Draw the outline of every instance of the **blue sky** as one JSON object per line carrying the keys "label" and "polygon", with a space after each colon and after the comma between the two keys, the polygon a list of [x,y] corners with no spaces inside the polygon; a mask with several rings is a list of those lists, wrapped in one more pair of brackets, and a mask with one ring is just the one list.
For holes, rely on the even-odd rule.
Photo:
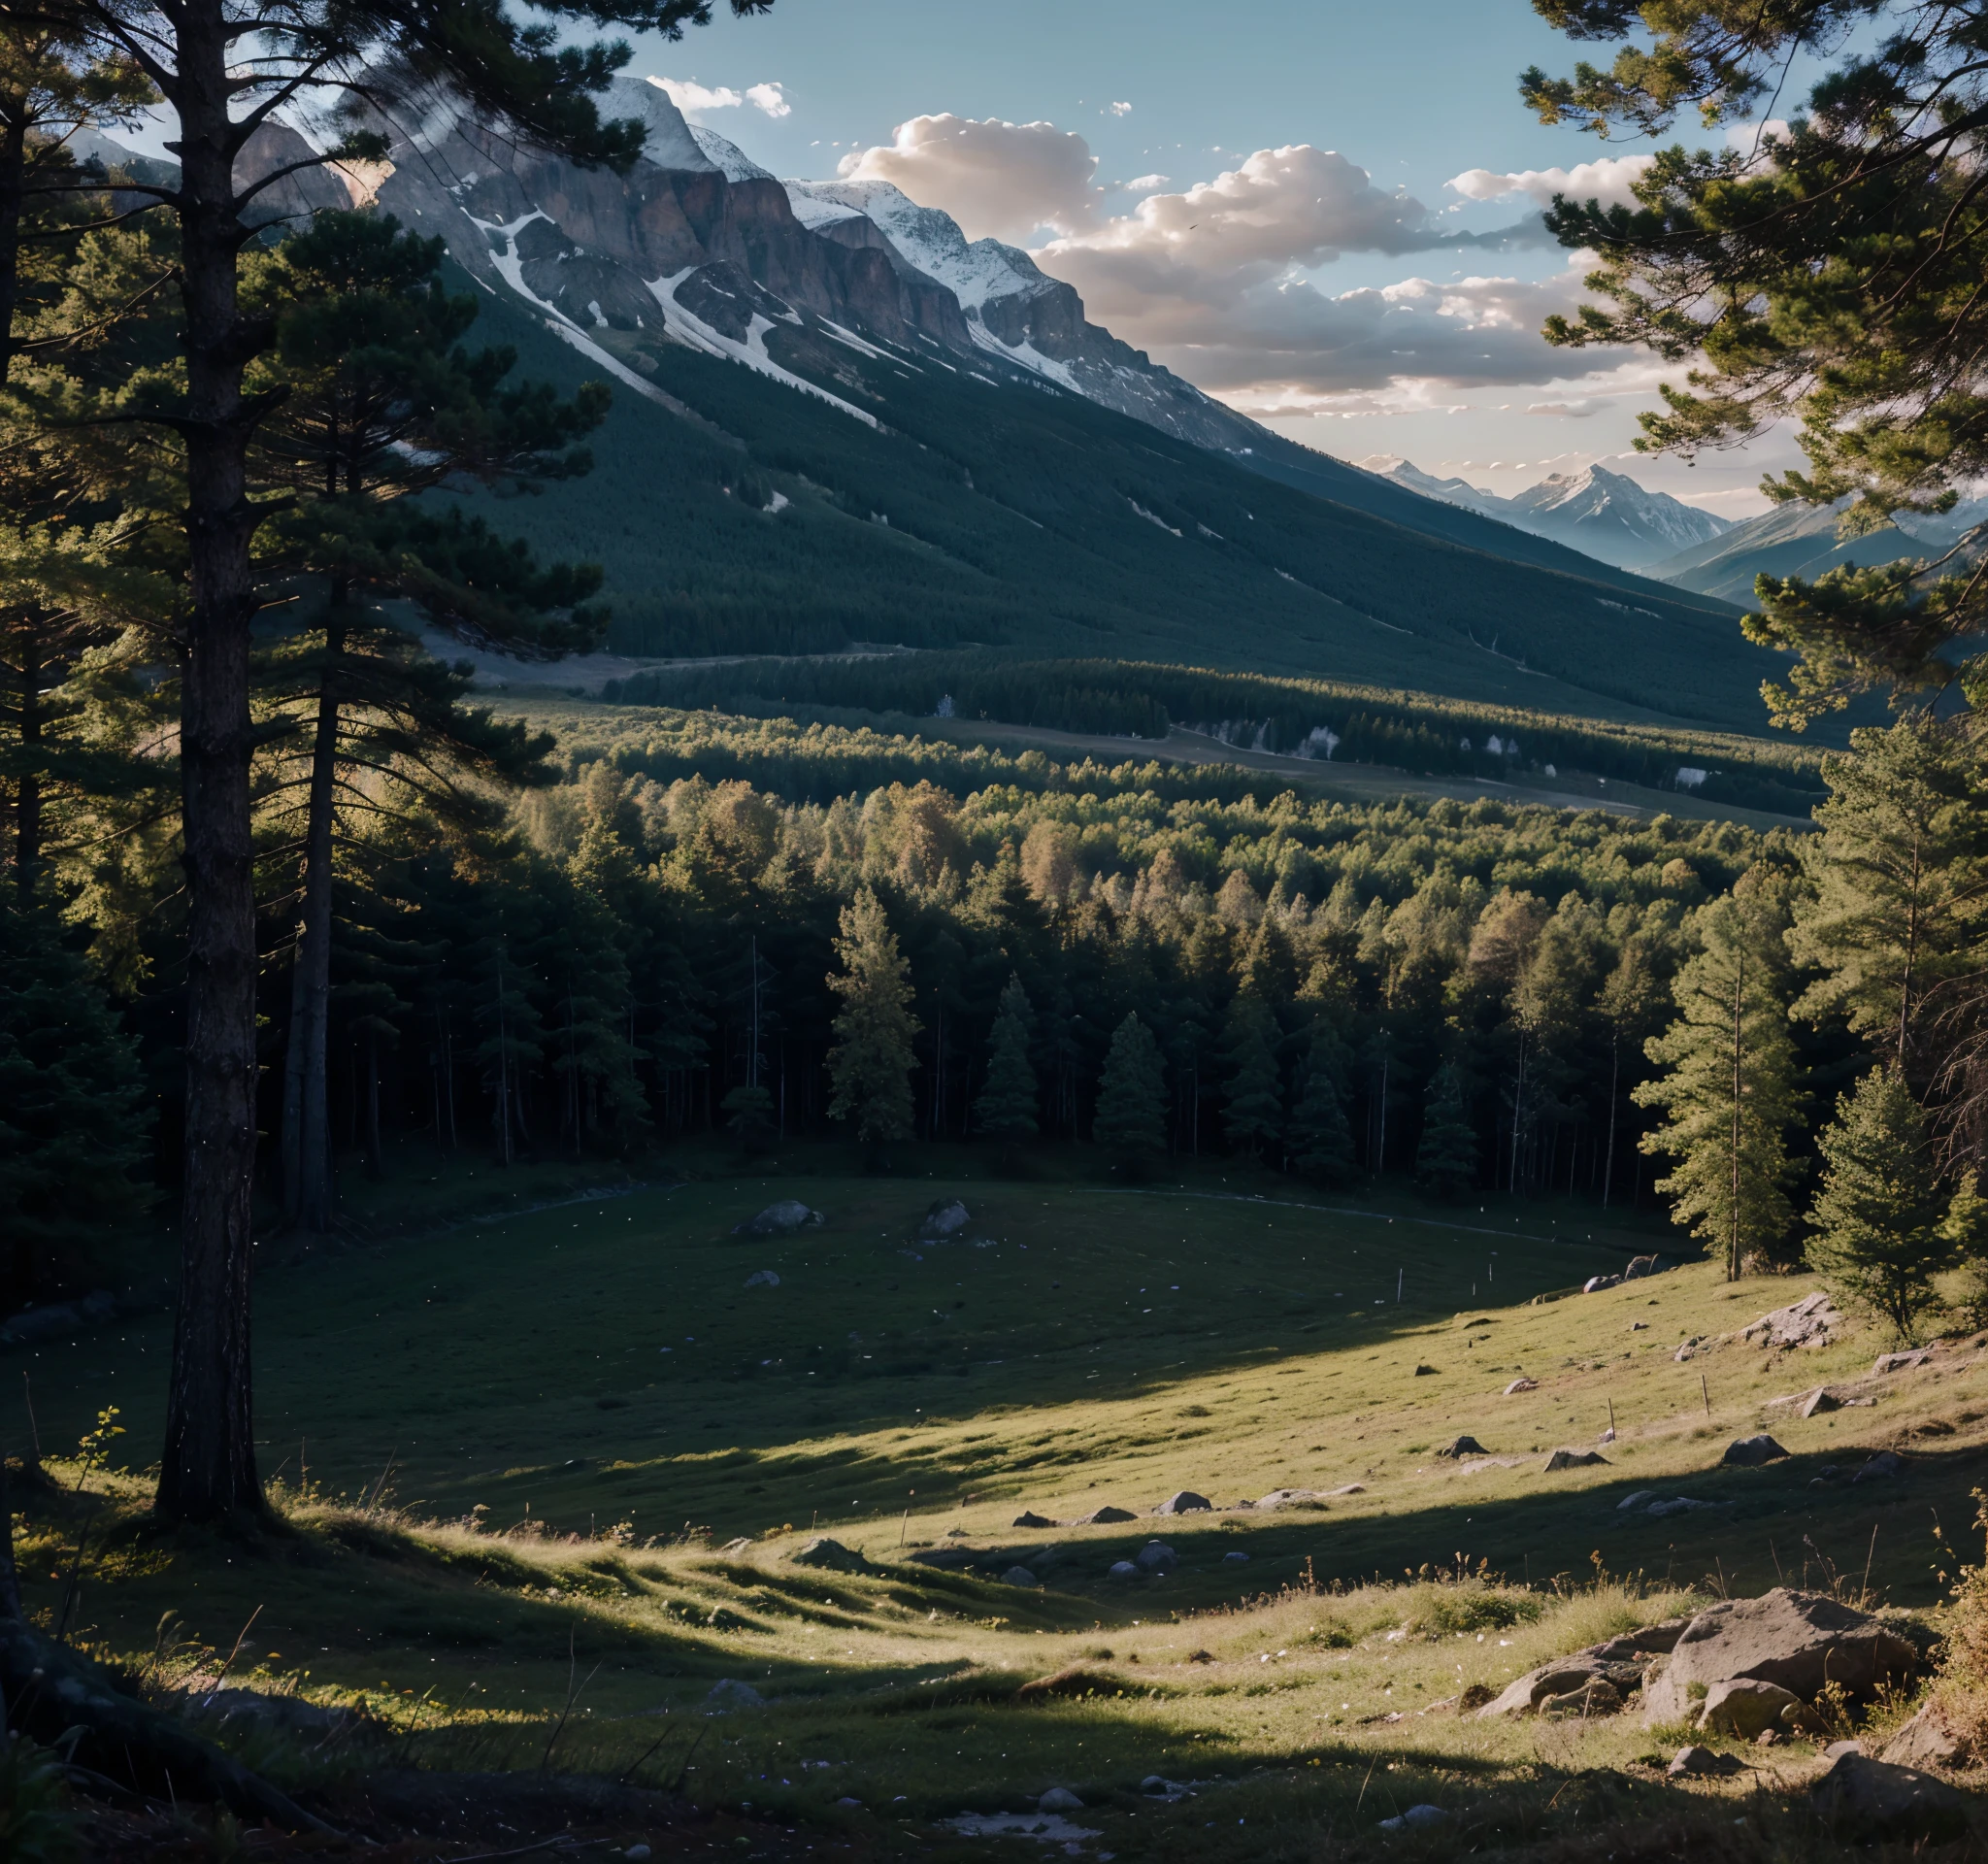
{"label": "blue sky", "polygon": [[[1568,255],[1530,232],[1554,171],[1647,149],[1538,124],[1516,99],[1516,74],[1531,62],[1566,69],[1575,50],[1541,25],[1524,0],[1266,0],[1222,10],[1156,0],[1011,0],[997,9],[950,0],[779,0],[771,14],[637,45],[631,72],[741,98],[687,110],[780,175],[826,177],[854,162],[960,217],[970,234],[1011,238],[1082,291],[1093,316],[1193,380],[1305,443],[1352,459],[1391,453],[1507,491],[1596,459],[1731,516],[1764,506],[1752,489],[1762,469],[1792,457],[1785,438],[1695,467],[1624,455],[1658,375],[1644,358],[1569,358],[1535,337],[1544,311],[1579,298]],[[1516,229],[1504,244],[1457,246],[1454,236]],[[1532,170],[1531,193],[1500,188]],[[1421,212],[1392,211],[1397,190]]]}

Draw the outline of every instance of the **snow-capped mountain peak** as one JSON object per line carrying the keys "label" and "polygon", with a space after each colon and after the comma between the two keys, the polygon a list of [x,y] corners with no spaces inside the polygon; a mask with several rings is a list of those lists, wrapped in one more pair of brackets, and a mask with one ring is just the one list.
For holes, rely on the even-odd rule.
{"label": "snow-capped mountain peak", "polygon": [[791,180],[784,183],[798,218],[817,228],[857,215],[873,222],[907,263],[951,289],[971,320],[988,300],[1048,285],[1048,282],[1026,253],[989,238],[969,243],[955,220],[944,212],[918,206],[891,183],[872,180],[822,182]]}
{"label": "snow-capped mountain peak", "polygon": [[771,172],[751,161],[737,146],[715,131],[701,124],[687,124],[688,131],[696,146],[729,182],[776,180]]}
{"label": "snow-capped mountain peak", "polygon": [[1577,472],[1554,474],[1508,499],[1474,486],[1459,479],[1438,479],[1403,459],[1380,475],[1408,490],[1481,513],[1624,568],[1639,568],[1721,535],[1729,522],[1662,492],[1650,490],[1627,476],[1594,464]]}

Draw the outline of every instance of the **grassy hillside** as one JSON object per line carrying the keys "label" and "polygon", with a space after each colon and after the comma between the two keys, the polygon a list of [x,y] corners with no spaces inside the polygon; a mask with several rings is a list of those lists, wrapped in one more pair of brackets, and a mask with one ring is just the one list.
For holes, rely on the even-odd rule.
{"label": "grassy hillside", "polygon": [[[857,639],[940,648],[974,644],[1296,673],[1552,710],[1759,727],[1758,684],[1773,662],[1740,638],[1729,610],[1701,598],[1566,574],[1483,553],[1267,479],[1070,396],[844,351],[831,385],[878,415],[878,428],[731,363],[660,345],[626,354],[682,412],[675,414],[625,389],[598,441],[596,474],[497,514],[548,552],[601,560],[609,574],[616,650],[641,654],[822,651]],[[571,383],[590,367],[512,307],[488,301],[481,334],[516,343],[527,372]]]}
{"label": "grassy hillside", "polygon": [[[798,1837],[950,1855],[944,1818],[1024,1809],[1050,1784],[1074,1786],[1103,1848],[1140,1857],[1293,1857],[1421,1800],[1455,1815],[1418,1853],[1457,1855],[1490,1839],[1603,1852],[1634,1818],[1708,1819],[1738,1791],[1754,1825],[1738,1855],[1825,1854],[1783,1810],[1814,1764],[1806,1742],[1765,1756],[1740,1783],[1669,1798],[1644,1761],[1677,1740],[1630,1716],[1588,1724],[1487,1724],[1455,1716],[1456,1693],[1713,1594],[1807,1581],[1925,1609],[1938,1600],[1936,1523],[1960,1534],[1984,1465],[1983,1358],[1971,1348],[1871,1385],[1878,1405],[1802,1421],[1768,1400],[1867,1371],[1879,1342],[1859,1328],[1826,1351],[1773,1356],[1730,1338],[1678,1364],[1680,1340],[1718,1339],[1812,1286],[1806,1276],[1727,1286],[1700,1264],[1595,1295],[1533,1302],[1666,1239],[1652,1221],[1537,1202],[1446,1211],[1380,1194],[1326,1206],[1278,1179],[1210,1171],[1139,1192],[1062,1176],[990,1183],[961,1154],[929,1180],[851,1179],[826,1154],[795,1154],[779,1177],[712,1176],[265,1271],[257,1328],[263,1457],[289,1486],[294,1537],[260,1550],[143,1539],[137,1479],[91,1479],[116,1502],[84,1579],[83,1619],[107,1650],[150,1651],[170,1607],[169,1668],[206,1677],[258,1607],[236,1680],[370,1707],[410,1730],[404,1752],[431,1766],[536,1766],[581,1678],[559,1764],[682,1783],[693,1800]],[[30,1363],[42,1442],[51,1449],[116,1402],[141,1462],[157,1433],[163,1319],[40,1349]],[[36,1492],[24,1535],[34,1603],[58,1597],[79,1504]],[[734,1238],[731,1226],[778,1195],[824,1209],[828,1225],[783,1241]],[[915,1226],[934,1195],[956,1190],[975,1213],[964,1243],[922,1245]],[[848,1576],[789,1562],[812,1527],[862,1549],[874,1567]],[[1716,1468],[1727,1440],[1768,1426],[1794,1454],[1764,1471]],[[1107,1569],[1161,1534],[1179,1555],[1172,1577],[1114,1580]],[[707,1722],[698,1712],[719,1678],[748,1681],[773,1704]],[[1853,1487],[1838,1477],[1881,1444],[1910,1452],[1903,1479]],[[1014,1529],[1024,1508],[1062,1522],[1108,1502],[1136,1513],[1123,1525]],[[1275,1487],[1360,1488],[1307,1509],[1236,1511]],[[1605,1465],[1544,1475],[1544,1451],[1594,1443],[1613,1413]],[[1619,1510],[1637,1490],[1711,1504],[1663,1520]],[[1185,1486],[1223,1511],[1157,1520],[1144,1512]],[[947,1546],[975,1550],[977,1568],[941,1572],[909,1556]],[[1194,1783],[1194,1796],[1157,1804],[1139,1784],[1151,1773]],[[1464,1431],[1490,1455],[1464,1466],[1433,1454]],[[1001,1581],[1019,1561],[1041,1583]]]}

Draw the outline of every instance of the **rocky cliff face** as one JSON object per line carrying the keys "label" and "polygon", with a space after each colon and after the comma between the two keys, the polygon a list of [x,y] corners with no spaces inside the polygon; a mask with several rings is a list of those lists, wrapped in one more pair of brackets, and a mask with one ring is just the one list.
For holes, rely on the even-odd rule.
{"label": "rocky cliff face", "polygon": [[[606,114],[644,120],[646,152],[625,175],[583,168],[512,143],[500,132],[447,110],[430,112],[414,130],[383,121],[391,159],[363,173],[307,169],[275,183],[262,198],[269,220],[297,219],[324,207],[372,200],[414,229],[443,237],[456,262],[492,288],[508,288],[538,304],[567,335],[640,372],[644,348],[656,342],[683,342],[791,379],[784,364],[834,362],[833,346],[856,335],[912,351],[930,345],[1000,377],[1022,371],[1207,448],[1244,452],[1270,436],[1087,319],[1076,289],[1042,273],[1026,252],[991,240],[969,242],[947,215],[919,207],[885,183],[779,183],[716,133],[687,123],[660,87],[623,78],[603,101]],[[243,173],[271,174],[308,153],[298,132],[271,124],[244,151]]]}

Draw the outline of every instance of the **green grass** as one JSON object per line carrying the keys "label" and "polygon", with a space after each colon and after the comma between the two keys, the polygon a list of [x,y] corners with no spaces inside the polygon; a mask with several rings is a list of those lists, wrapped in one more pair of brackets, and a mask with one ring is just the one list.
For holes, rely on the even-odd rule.
{"label": "green grass", "polygon": [[[258,1423],[294,1532],[252,1543],[146,1535],[141,1475],[92,1479],[116,1504],[83,1587],[81,1617],[108,1652],[150,1652],[162,1614],[178,1614],[168,1668],[205,1675],[259,1607],[237,1670],[264,1685],[366,1702],[408,1729],[414,1756],[432,1766],[537,1766],[572,1682],[587,1679],[555,1760],[667,1781],[679,1772],[699,1802],[907,1846],[942,1815],[1018,1809],[1052,1783],[1077,1789],[1104,1849],[1169,1857],[1305,1855],[1325,1821],[1361,1836],[1395,1806],[1434,1799],[1471,1821],[1417,1847],[1576,1840],[1600,1820],[1710,1818],[1732,1786],[1666,1790],[1640,1762],[1662,1744],[1633,1716],[1588,1725],[1460,1721],[1445,1698],[1717,1591],[1844,1581],[1917,1609],[1936,1604],[1934,1519],[1959,1538],[1982,1471],[1983,1401],[1971,1354],[1892,1382],[1877,1408],[1800,1421],[1765,1400],[1869,1368],[1873,1337],[1777,1360],[1735,1341],[1679,1365],[1678,1338],[1728,1333],[1814,1285],[1805,1277],[1726,1286],[1703,1264],[1602,1293],[1529,1304],[1662,1239],[1648,1219],[1606,1227],[1592,1208],[1494,1202],[1451,1212],[1392,1195],[1321,1199],[1285,1180],[1213,1168],[1142,1193],[1073,1181],[991,1182],[961,1152],[926,1178],[852,1178],[798,1154],[785,1175],[711,1177],[269,1268],[258,1290]],[[102,1405],[118,1405],[139,1457],[156,1436],[168,1333],[163,1323],[118,1328],[28,1357],[44,1445],[74,1440]],[[22,1562],[37,1605],[57,1600],[83,1502],[31,1495]],[[1145,1518],[1176,1488],[1236,1499],[1353,1482],[1366,1491],[1312,1509]],[[1914,1448],[1908,1476],[1888,1485],[1810,1487],[1817,1467],[1883,1443]],[[1032,1563],[1039,1588],[911,1563],[911,1552],[952,1541]],[[786,1194],[829,1212],[829,1226],[779,1243],[731,1237],[732,1223]],[[914,1243],[928,1201],[957,1189],[988,1247]],[[813,1525],[865,1551],[876,1570],[845,1576],[786,1560]],[[1715,1468],[1725,1443],[1765,1423],[1795,1455],[1763,1471]],[[1721,1507],[1658,1522],[1614,1508],[1634,1488],[1691,1494]],[[1176,1574],[1126,1583],[1106,1572],[1159,1533],[1179,1552]],[[1544,1477],[1539,1450],[1594,1442],[1615,1407],[1607,1465]],[[1108,1501],[1143,1514],[1120,1527],[1015,1530],[1023,1508],[1064,1520]],[[697,1713],[719,1677],[751,1681],[773,1704],[710,1721]],[[1463,1430],[1517,1464],[1464,1472],[1432,1452]],[[1801,1745],[1763,1761],[1761,1819],[1809,1761]],[[1205,1782],[1200,1797],[1163,1808],[1138,1795],[1146,1774]],[[1021,1698],[1023,1683],[1076,1667],[1090,1694]],[[1541,1388],[1503,1397],[1521,1367]]]}

